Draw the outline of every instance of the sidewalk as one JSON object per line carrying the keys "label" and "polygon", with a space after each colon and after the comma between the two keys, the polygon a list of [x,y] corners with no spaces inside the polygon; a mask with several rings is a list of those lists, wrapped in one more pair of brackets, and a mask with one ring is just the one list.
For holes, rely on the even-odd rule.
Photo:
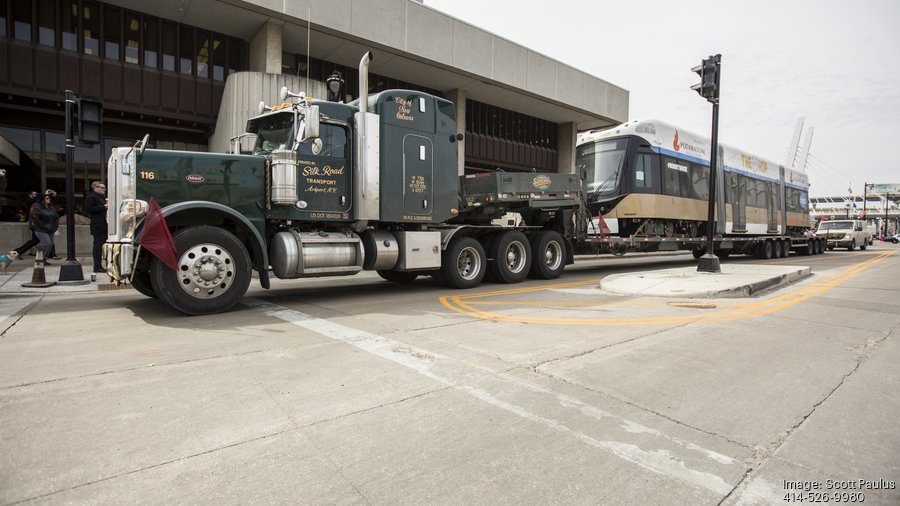
{"label": "sidewalk", "polygon": [[722,264],[720,273],[698,272],[696,266],[631,273],[615,274],[605,277],[601,283],[601,289],[617,294],[646,296],[692,298],[733,298],[750,297],[765,289],[785,285],[811,275],[811,267],[797,266]]}
{"label": "sidewalk", "polygon": [[[81,264],[85,284],[57,284],[44,288],[25,288],[22,284],[31,282],[34,269],[34,256],[27,256],[12,262],[8,268],[6,274],[0,274],[0,295],[32,295],[48,293],[76,293],[95,292],[101,290],[116,289],[115,285],[111,283],[109,277],[104,273],[97,273],[97,281],[91,283],[92,266],[93,260],[89,257],[77,257],[76,260]],[[58,260],[50,260],[51,265],[45,265],[45,281],[50,282],[57,282],[59,278],[60,267],[65,262],[65,258]]]}

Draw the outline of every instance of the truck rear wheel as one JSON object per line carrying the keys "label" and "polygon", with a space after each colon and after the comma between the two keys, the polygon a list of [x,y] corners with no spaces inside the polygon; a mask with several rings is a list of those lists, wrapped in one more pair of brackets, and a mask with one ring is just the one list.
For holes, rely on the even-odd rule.
{"label": "truck rear wheel", "polygon": [[251,279],[251,263],[249,255],[242,243],[231,233],[221,228],[210,226],[198,226],[184,229],[176,233],[173,238],[177,254],[177,269],[173,271],[155,257],[152,262],[151,279],[153,288],[159,298],[175,309],[190,315],[203,315],[221,313],[233,307],[246,293]]}
{"label": "truck rear wheel", "polygon": [[484,279],[486,264],[486,257],[482,245],[475,239],[471,237],[454,237],[442,255],[441,278],[444,284],[452,288],[465,289],[477,286]]}
{"label": "truck rear wheel", "polygon": [[540,279],[556,279],[561,275],[565,266],[565,246],[561,237],[556,231],[543,231],[535,234],[532,238],[532,255],[531,276]]}
{"label": "truck rear wheel", "polygon": [[488,269],[492,279],[504,283],[517,283],[523,281],[529,273],[532,261],[531,247],[525,235],[521,231],[514,230],[499,233],[490,244],[489,257],[494,259],[488,263]]}

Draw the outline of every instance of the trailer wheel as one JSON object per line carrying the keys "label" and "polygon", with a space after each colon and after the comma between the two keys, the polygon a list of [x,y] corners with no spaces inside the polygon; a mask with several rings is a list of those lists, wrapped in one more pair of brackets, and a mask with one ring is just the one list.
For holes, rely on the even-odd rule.
{"label": "trailer wheel", "polygon": [[695,249],[693,250],[692,251],[692,256],[696,259],[700,259],[705,253],[705,249]]}
{"label": "trailer wheel", "polygon": [[481,244],[474,237],[453,237],[447,248],[442,254],[441,278],[445,285],[453,288],[464,289],[475,287],[481,282],[485,275],[486,259],[484,250]]}
{"label": "trailer wheel", "polygon": [[532,261],[531,247],[525,235],[521,231],[514,230],[499,233],[491,243],[488,254],[488,258],[494,258],[488,264],[488,273],[493,280],[504,283],[517,283],[523,281],[529,273]]}
{"label": "trailer wheel", "polygon": [[184,229],[176,233],[173,238],[177,254],[177,269],[173,271],[156,258],[152,260],[151,279],[153,288],[160,299],[175,309],[190,315],[206,315],[224,312],[234,306],[246,293],[251,279],[251,261],[246,248],[233,234],[221,228],[210,226],[197,226]]}
{"label": "trailer wheel", "polygon": [[776,259],[782,257],[782,251],[781,242],[776,240],[777,241],[767,241],[767,243],[771,244],[772,253],[771,258]]}
{"label": "trailer wheel", "polygon": [[719,250],[714,253],[719,259],[723,260],[728,259],[732,251],[728,250]]}
{"label": "trailer wheel", "polygon": [[767,260],[772,258],[773,252],[773,247],[771,241],[764,241],[757,245],[756,249],[757,253],[756,258],[761,259]]}
{"label": "trailer wheel", "polygon": [[543,231],[535,234],[532,238],[532,255],[531,276],[538,279],[556,279],[561,275],[565,266],[565,246],[561,237],[556,231]]}
{"label": "trailer wheel", "polygon": [[385,280],[398,283],[408,283],[414,281],[420,274],[413,272],[408,272],[384,270],[377,270],[378,275]]}
{"label": "trailer wheel", "polygon": [[141,294],[150,298],[158,298],[153,289],[150,273],[147,269],[142,269],[140,270],[135,270],[130,280],[132,286]]}

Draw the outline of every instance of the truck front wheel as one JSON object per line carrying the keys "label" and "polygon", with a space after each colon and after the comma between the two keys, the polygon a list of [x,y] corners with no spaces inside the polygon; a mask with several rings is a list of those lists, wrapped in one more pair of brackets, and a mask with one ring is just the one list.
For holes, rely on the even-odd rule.
{"label": "truck front wheel", "polygon": [[158,298],[153,289],[150,273],[150,271],[141,269],[143,270],[136,270],[132,275],[130,281],[135,290],[147,297],[154,298]]}
{"label": "truck front wheel", "polygon": [[154,290],[158,297],[172,307],[188,315],[203,315],[221,313],[233,307],[246,293],[251,279],[251,263],[249,255],[241,242],[231,233],[221,228],[210,226],[198,226],[184,229],[176,233],[173,238],[176,250],[177,267],[174,272],[154,256],[150,276]]}
{"label": "truck front wheel", "polygon": [[486,257],[482,245],[475,239],[471,237],[454,237],[442,255],[441,278],[444,284],[450,287],[464,289],[475,287],[481,282],[485,275]]}
{"label": "truck front wheel", "polygon": [[543,231],[535,234],[532,238],[532,262],[531,273],[532,277],[539,279],[557,279],[562,273],[565,266],[565,245],[560,234],[554,231]]}

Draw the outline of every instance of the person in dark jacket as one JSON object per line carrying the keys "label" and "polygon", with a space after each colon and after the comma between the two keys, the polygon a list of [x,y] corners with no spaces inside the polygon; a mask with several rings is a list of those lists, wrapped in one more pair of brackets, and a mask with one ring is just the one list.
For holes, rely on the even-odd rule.
{"label": "person in dark jacket", "polygon": [[85,199],[85,203],[84,208],[90,219],[90,231],[93,238],[93,247],[92,251],[93,259],[93,272],[97,273],[101,273],[105,272],[101,265],[101,252],[102,246],[107,238],[107,216],[106,187],[102,182],[96,181],[91,184],[92,191]]}
{"label": "person in dark jacket", "polygon": [[[19,247],[9,251],[6,256],[11,259],[15,259],[21,257],[32,248],[39,244],[39,241],[32,228],[31,232],[32,235],[30,240],[27,241]],[[40,198],[38,191],[31,191],[28,195],[24,202],[23,207],[25,218],[27,222],[31,208]]]}
{"label": "person in dark jacket", "polygon": [[59,216],[55,206],[52,202],[52,198],[55,193],[53,190],[47,190],[41,195],[41,199],[31,207],[29,221],[32,229],[41,243],[37,246],[43,253],[45,258],[50,254],[53,248],[53,237],[59,225]]}

